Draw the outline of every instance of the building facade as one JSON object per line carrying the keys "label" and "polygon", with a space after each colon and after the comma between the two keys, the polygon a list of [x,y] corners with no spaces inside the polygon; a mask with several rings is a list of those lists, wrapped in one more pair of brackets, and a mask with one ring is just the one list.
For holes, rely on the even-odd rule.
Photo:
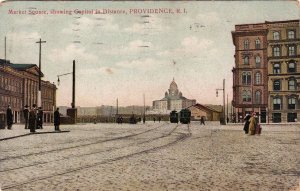
{"label": "building facade", "polygon": [[168,113],[173,110],[179,111],[184,108],[186,108],[195,104],[196,104],[196,100],[192,99],[188,99],[184,97],[183,96],[181,92],[180,92],[176,83],[173,78],[173,80],[170,85],[168,91],[165,92],[165,96],[161,100],[157,100],[153,101],[153,110],[160,113]]}
{"label": "building facade", "polygon": [[[38,87],[39,71],[38,67],[34,64],[14,64],[7,60],[0,60],[0,101],[1,99],[0,108],[0,112],[5,113],[8,105],[11,105],[14,115],[14,122],[18,123],[23,121],[23,110],[25,105],[32,106],[33,104],[37,104]],[[41,88],[42,98],[42,107],[44,114],[43,118],[44,122],[50,123],[53,122],[53,113],[56,106],[56,86],[50,82],[42,80]]]}
{"label": "building facade", "polygon": [[263,24],[247,24],[245,25],[236,25],[235,29],[232,33],[233,44],[235,45],[235,66],[232,71],[233,73],[233,99],[232,103],[235,109],[234,110],[235,117],[239,122],[243,119],[245,115],[253,111],[259,113],[260,118],[259,119],[262,123],[266,122],[266,115],[268,99],[267,78],[267,41],[266,37],[267,33],[267,27]]}
{"label": "building facade", "polygon": [[291,20],[287,21],[280,21],[251,24],[236,25],[235,29],[232,33],[233,43],[235,46],[235,66],[232,71],[233,73],[233,99],[232,103],[235,111],[236,119],[241,121],[246,114],[253,111],[259,114],[259,119],[261,123],[272,122],[294,122],[299,116],[299,96],[300,90],[299,86],[300,80],[299,60],[300,56],[299,33],[299,20]]}
{"label": "building facade", "polygon": [[268,80],[269,102],[268,104],[269,108],[268,116],[271,122],[293,122],[300,117],[300,64],[299,66],[300,58],[300,43],[299,20],[290,20],[292,21],[272,22],[266,22],[267,27],[269,30],[267,37],[268,43]]}
{"label": "building facade", "polygon": [[221,109],[217,111],[217,110],[214,109],[204,105],[200,104],[197,104],[193,105],[188,107],[188,108],[191,112],[191,119],[194,120],[200,120],[202,116],[207,121],[220,121],[220,118],[222,114],[222,106],[220,106]]}

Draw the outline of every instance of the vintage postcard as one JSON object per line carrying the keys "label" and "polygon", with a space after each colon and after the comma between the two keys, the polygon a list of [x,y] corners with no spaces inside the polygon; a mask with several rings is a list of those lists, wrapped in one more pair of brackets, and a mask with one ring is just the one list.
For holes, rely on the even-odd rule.
{"label": "vintage postcard", "polygon": [[0,190],[45,190],[54,191],[69,190],[88,191],[92,190],[161,191],[243,190],[250,191],[270,190],[275,191],[295,191],[300,189],[299,153],[300,139],[300,21],[298,1],[4,1],[0,2]]}

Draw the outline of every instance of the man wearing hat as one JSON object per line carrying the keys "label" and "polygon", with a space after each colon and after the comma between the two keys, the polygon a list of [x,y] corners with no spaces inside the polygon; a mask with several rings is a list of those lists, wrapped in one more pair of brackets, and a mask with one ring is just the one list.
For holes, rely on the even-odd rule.
{"label": "man wearing hat", "polygon": [[23,112],[25,123],[25,129],[28,129],[28,124],[29,116],[29,112],[28,105],[25,105],[24,108]]}

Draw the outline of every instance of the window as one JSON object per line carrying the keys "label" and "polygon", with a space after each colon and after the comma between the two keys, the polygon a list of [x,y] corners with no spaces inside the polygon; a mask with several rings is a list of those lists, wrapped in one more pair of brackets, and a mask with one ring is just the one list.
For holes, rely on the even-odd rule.
{"label": "window", "polygon": [[273,56],[277,57],[281,55],[280,47],[273,47]]}
{"label": "window", "polygon": [[279,63],[275,63],[273,66],[273,73],[275,74],[279,74],[280,72],[280,64]]}
{"label": "window", "polygon": [[260,84],[261,82],[261,75],[258,71],[255,75],[255,84]]}
{"label": "window", "polygon": [[261,60],[262,59],[258,56],[257,55],[255,59],[256,67],[260,67]]}
{"label": "window", "polygon": [[251,73],[249,72],[243,72],[242,75],[242,84],[245,85],[250,85],[251,83]]}
{"label": "window", "polygon": [[288,31],[288,39],[295,39],[295,31]]}
{"label": "window", "polygon": [[289,98],[288,101],[288,109],[296,109],[296,99],[292,97],[293,98]]}
{"label": "window", "polygon": [[246,56],[244,58],[244,64],[247,65],[249,64],[249,58],[250,57]]}
{"label": "window", "polygon": [[295,63],[295,61],[290,61],[288,64],[288,72],[296,72]]}
{"label": "window", "polygon": [[261,103],[261,92],[260,91],[256,91],[255,94],[255,101],[257,104]]}
{"label": "window", "polygon": [[273,110],[280,110],[281,108],[281,99],[279,98],[274,98],[273,101]]}
{"label": "window", "polygon": [[244,48],[245,50],[249,49],[249,40],[245,40],[244,43]]}
{"label": "window", "polygon": [[244,90],[242,94],[243,102],[251,102],[251,91],[248,91]]}
{"label": "window", "polygon": [[280,80],[274,80],[273,85],[273,90],[275,91],[279,91],[281,88]]}
{"label": "window", "polygon": [[295,46],[289,46],[288,49],[288,56],[295,56],[296,55],[295,52],[296,49]]}
{"label": "window", "polygon": [[280,40],[280,33],[278,32],[273,32],[273,40]]}
{"label": "window", "polygon": [[256,49],[260,49],[260,40],[258,39],[256,39],[255,43],[255,47]]}
{"label": "window", "polygon": [[296,88],[296,86],[295,79],[290,79],[288,82],[288,90],[295,90]]}

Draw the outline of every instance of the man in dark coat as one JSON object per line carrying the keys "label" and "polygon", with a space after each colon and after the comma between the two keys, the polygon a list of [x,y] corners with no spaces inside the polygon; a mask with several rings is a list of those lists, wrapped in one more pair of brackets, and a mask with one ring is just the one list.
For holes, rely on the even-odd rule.
{"label": "man in dark coat", "polygon": [[25,105],[25,107],[23,111],[24,118],[25,124],[25,129],[28,129],[28,124],[29,116],[29,112],[28,105]]}
{"label": "man in dark coat", "polygon": [[58,107],[54,113],[54,121],[55,131],[60,131],[59,127],[60,123],[60,116],[59,109]]}
{"label": "man in dark coat", "polygon": [[13,114],[11,108],[11,107],[9,104],[6,112],[7,124],[9,130],[11,130],[13,123]]}
{"label": "man in dark coat", "polygon": [[37,119],[37,129],[43,129],[43,112],[41,107],[38,108]]}
{"label": "man in dark coat", "polygon": [[34,133],[36,128],[36,104],[33,104],[33,105],[29,113],[29,128],[31,133]]}
{"label": "man in dark coat", "polygon": [[205,120],[203,116],[202,116],[200,120],[200,125],[203,125],[201,124],[205,125]]}
{"label": "man in dark coat", "polygon": [[245,134],[248,134],[249,130],[249,126],[250,122],[249,119],[250,121],[251,115],[249,114],[247,114],[244,119],[245,123],[244,125],[244,129],[243,129],[245,132]]}

